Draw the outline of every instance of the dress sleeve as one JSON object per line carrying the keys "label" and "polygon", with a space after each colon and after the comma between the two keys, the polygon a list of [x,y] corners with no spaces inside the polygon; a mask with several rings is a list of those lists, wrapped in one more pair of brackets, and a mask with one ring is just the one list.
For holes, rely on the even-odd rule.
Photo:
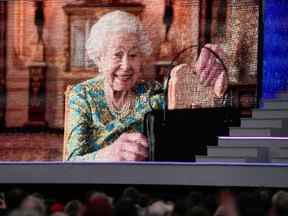
{"label": "dress sleeve", "polygon": [[92,149],[95,144],[93,143],[91,138],[92,134],[92,130],[91,126],[92,124],[91,109],[87,100],[86,94],[83,87],[77,84],[72,90],[69,96],[68,107],[69,107],[68,116],[68,124],[67,147],[67,156],[66,160],[94,160],[96,152]]}

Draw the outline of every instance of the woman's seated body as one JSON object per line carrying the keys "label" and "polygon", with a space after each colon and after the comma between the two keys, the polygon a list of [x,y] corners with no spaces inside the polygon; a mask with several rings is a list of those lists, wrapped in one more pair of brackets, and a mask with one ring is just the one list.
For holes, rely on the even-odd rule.
{"label": "woman's seated body", "polygon": [[[139,19],[128,13],[120,11],[115,11],[102,16],[94,26],[93,26],[86,44],[88,56],[94,61],[98,68],[100,74],[94,78],[76,85],[69,96],[69,120],[67,144],[68,160],[100,160],[105,161],[146,160],[148,153],[148,143],[146,138],[143,134],[143,122],[145,114],[153,109],[162,109],[164,106],[164,96],[161,94],[153,94],[153,92],[159,92],[161,85],[154,81],[142,81],[142,66],[144,59],[150,56],[152,52],[151,43],[148,38]],[[199,58],[195,66],[196,72],[199,74],[200,80],[206,86],[214,86],[216,96],[221,96],[225,91],[227,87],[227,77],[224,71],[218,69],[217,63],[215,57],[202,50]],[[215,45],[209,45],[216,53],[219,48]]]}

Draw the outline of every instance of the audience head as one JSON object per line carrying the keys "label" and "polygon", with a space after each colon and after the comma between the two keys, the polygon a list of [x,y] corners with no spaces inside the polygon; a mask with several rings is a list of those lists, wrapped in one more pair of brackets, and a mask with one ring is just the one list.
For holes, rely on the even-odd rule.
{"label": "audience head", "polygon": [[64,205],[63,204],[59,202],[57,202],[53,203],[50,207],[50,212],[52,213],[63,212],[64,210]]}
{"label": "audience head", "polygon": [[112,206],[111,201],[108,196],[107,196],[103,194],[98,194],[98,196],[95,196],[95,193],[94,196],[90,199],[86,209],[84,213],[84,216],[93,216],[97,215],[106,216],[112,216]]}
{"label": "audience head", "polygon": [[273,195],[272,200],[272,209],[275,216],[287,216],[288,214],[288,193],[285,191],[279,191]]}
{"label": "audience head", "polygon": [[138,210],[134,202],[129,198],[121,198],[115,203],[113,211],[113,216],[138,216]]}
{"label": "audience head", "polygon": [[122,194],[122,198],[125,198],[130,199],[136,203],[138,204],[140,200],[140,194],[138,190],[136,188],[132,187],[129,187],[125,189]]}
{"label": "audience head", "polygon": [[258,191],[253,191],[251,192],[241,192],[238,196],[237,202],[238,210],[238,211],[240,215],[251,216],[264,216],[265,214],[265,212],[263,204],[260,198],[260,195]]}
{"label": "audience head", "polygon": [[174,209],[174,205],[171,203],[165,203],[164,201],[160,200],[153,203],[149,206],[147,208],[147,216],[167,216],[171,215]]}
{"label": "audience head", "polygon": [[13,209],[18,208],[23,200],[26,196],[26,194],[22,189],[18,188],[14,188],[14,189],[9,190],[6,195],[5,199],[7,207],[7,208],[12,210]]}
{"label": "audience head", "polygon": [[70,201],[66,204],[64,208],[64,212],[69,216],[82,216],[84,213],[85,208],[83,204],[78,200],[72,200]]}
{"label": "audience head", "polygon": [[42,215],[44,215],[46,212],[46,208],[44,200],[37,194],[33,194],[26,197],[22,202],[20,207],[22,208],[20,209],[32,209],[38,212]]}
{"label": "audience head", "polygon": [[108,200],[112,205],[113,199],[113,198],[102,192],[96,191],[89,191],[86,196],[86,204],[88,205],[92,203],[95,198],[104,197],[102,198],[108,199]]}

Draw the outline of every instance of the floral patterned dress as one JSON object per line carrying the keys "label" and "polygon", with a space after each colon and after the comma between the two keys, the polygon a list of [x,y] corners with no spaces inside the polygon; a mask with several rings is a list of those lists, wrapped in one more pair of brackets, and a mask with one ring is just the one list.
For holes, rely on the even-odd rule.
{"label": "floral patterned dress", "polygon": [[105,98],[104,87],[104,76],[98,76],[94,78],[76,85],[71,91],[69,98],[68,134],[66,146],[67,154],[66,160],[97,160],[97,151],[102,148],[111,144],[124,132],[139,132],[143,133],[143,127],[144,115],[151,110],[151,106],[149,104],[149,98],[153,109],[162,109],[164,106],[164,98],[162,94],[153,94],[153,92],[160,90],[162,86],[158,83],[153,81],[147,82],[142,82],[136,85],[134,89],[136,96],[134,109],[125,116],[120,116],[110,110]]}

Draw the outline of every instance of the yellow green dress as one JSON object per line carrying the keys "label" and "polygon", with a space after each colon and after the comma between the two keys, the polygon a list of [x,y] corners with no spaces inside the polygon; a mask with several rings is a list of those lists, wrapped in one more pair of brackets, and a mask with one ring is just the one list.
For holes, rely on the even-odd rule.
{"label": "yellow green dress", "polygon": [[110,110],[105,99],[104,86],[104,76],[98,76],[94,78],[78,84],[74,86],[69,95],[69,99],[68,103],[69,107],[69,121],[67,141],[67,156],[66,160],[95,160],[98,150],[113,143],[123,132],[139,132],[143,133],[143,127],[144,115],[151,110],[151,106],[149,104],[149,97],[153,109],[162,109],[164,106],[164,98],[162,94],[153,94],[161,89],[161,85],[155,81],[141,82],[134,87],[136,97],[134,109],[125,116],[120,116]]}

